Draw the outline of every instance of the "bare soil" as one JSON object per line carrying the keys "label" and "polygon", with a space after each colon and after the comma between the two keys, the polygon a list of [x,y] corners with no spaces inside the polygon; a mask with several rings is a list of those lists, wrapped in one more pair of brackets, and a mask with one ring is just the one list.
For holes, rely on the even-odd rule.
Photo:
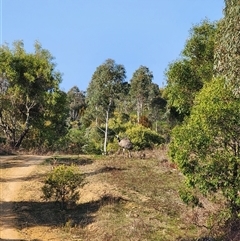
{"label": "bare soil", "polygon": [[[47,173],[51,171],[52,167],[51,163],[45,163],[45,165],[39,165],[51,156],[16,155],[15,156],[0,156],[0,240],[3,241],[49,241],[78,240],[78,235],[73,235],[69,232],[73,225],[72,220],[76,220],[81,227],[85,227],[92,223],[95,213],[104,202],[109,202],[108,195],[113,195],[117,197],[118,193],[114,187],[108,183],[95,180],[95,174],[107,171],[97,162],[93,163],[90,159],[83,157],[78,165],[82,166],[83,172],[93,180],[89,183],[86,183],[80,192],[81,196],[79,203],[83,203],[79,209],[69,207],[67,212],[59,209],[55,202],[47,202],[42,199],[41,187],[43,184],[43,180]],[[93,213],[93,215],[88,215],[88,213]],[[101,201],[98,200],[103,197]],[[103,196],[107,193],[106,197]]]}
{"label": "bare soil", "polygon": [[21,202],[21,199],[19,199],[19,192],[23,184],[32,172],[46,157],[42,156],[1,156],[0,159],[0,240],[22,240],[21,234],[17,220],[17,214],[14,210],[16,203]]}

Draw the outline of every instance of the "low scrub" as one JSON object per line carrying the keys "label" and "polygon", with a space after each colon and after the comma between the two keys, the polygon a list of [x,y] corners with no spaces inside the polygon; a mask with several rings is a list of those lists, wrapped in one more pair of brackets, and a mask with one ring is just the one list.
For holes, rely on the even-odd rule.
{"label": "low scrub", "polygon": [[82,175],[77,167],[73,165],[69,166],[63,165],[61,165],[56,167],[49,173],[44,182],[44,186],[42,187],[42,191],[45,199],[48,200],[54,200],[58,202],[60,202],[61,208],[61,209],[65,209],[67,203],[75,203],[79,198],[79,193],[77,190],[82,183],[83,181],[83,175]]}

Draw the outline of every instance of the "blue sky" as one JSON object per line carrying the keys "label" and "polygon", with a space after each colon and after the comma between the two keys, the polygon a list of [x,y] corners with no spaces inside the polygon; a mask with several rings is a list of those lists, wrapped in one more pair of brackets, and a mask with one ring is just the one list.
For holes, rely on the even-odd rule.
{"label": "blue sky", "polygon": [[212,21],[218,20],[223,17],[224,0],[0,0],[0,27],[1,45],[6,43],[11,46],[14,41],[23,40],[26,51],[31,53],[36,40],[55,57],[56,69],[63,74],[63,80],[60,86],[66,92],[75,85],[81,90],[86,90],[96,68],[109,58],[113,59],[118,64],[124,65],[127,73],[127,82],[131,79],[134,72],[142,65],[148,67],[154,76],[153,82],[161,87],[165,85],[164,73],[169,63],[178,58],[189,35],[189,31],[192,26],[199,23],[206,18]]}

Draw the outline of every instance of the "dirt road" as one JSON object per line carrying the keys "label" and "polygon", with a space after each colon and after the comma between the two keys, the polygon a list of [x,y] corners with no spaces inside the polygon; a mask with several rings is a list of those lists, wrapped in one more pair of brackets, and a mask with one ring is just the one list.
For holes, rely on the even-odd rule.
{"label": "dirt road", "polygon": [[14,203],[20,201],[18,196],[18,192],[29,174],[33,171],[35,167],[41,163],[47,157],[41,156],[0,156],[0,239],[1,241],[5,240],[18,241],[22,238],[19,231],[17,227],[18,227],[16,221],[17,219],[13,209],[14,207]]}

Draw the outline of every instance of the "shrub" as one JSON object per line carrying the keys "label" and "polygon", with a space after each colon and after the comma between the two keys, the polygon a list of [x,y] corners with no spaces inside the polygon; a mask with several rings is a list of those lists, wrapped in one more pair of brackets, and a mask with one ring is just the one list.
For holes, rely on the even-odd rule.
{"label": "shrub", "polygon": [[60,202],[61,208],[62,209],[66,208],[66,204],[69,202],[74,202],[75,204],[79,197],[79,193],[76,189],[82,184],[83,180],[83,176],[80,172],[77,167],[73,165],[69,166],[63,165],[62,165],[55,167],[49,174],[44,181],[44,185],[42,188],[43,193],[46,200],[54,199],[56,202]]}
{"label": "shrub", "polygon": [[158,133],[147,128],[141,125],[132,126],[132,128],[128,129],[127,128],[126,134],[130,139],[133,144],[134,144],[134,148],[139,150],[142,149],[149,148],[153,148],[154,146],[159,145],[165,142],[164,138],[158,134]]}

